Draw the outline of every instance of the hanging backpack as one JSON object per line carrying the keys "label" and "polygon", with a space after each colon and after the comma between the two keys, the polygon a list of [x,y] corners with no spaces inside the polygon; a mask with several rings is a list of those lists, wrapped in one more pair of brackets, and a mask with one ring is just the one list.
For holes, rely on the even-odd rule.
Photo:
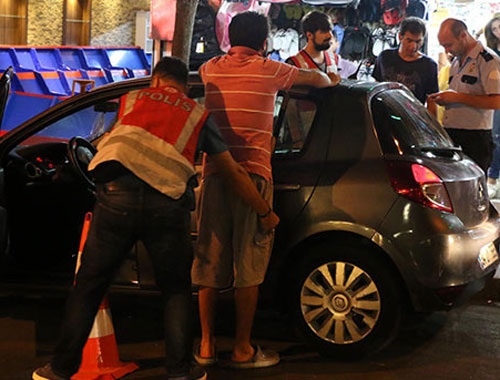
{"label": "hanging backpack", "polygon": [[383,14],[383,20],[386,25],[397,25],[405,18],[406,10],[408,4],[408,0],[381,0],[381,6]]}
{"label": "hanging backpack", "polygon": [[370,33],[368,28],[363,26],[361,27],[351,27],[353,26],[345,28],[344,37],[342,43],[340,51],[340,55],[344,58],[349,60],[356,61],[363,59],[366,56]]}
{"label": "hanging backpack", "polygon": [[408,6],[406,10],[406,16],[412,16],[420,18],[424,20],[428,20],[429,18],[428,9],[428,5],[427,0],[409,0],[409,2]]}
{"label": "hanging backpack", "polygon": [[378,22],[381,17],[381,9],[379,0],[361,0],[358,6],[358,11],[359,17],[362,22],[367,22],[371,23]]}
{"label": "hanging backpack", "polygon": [[222,52],[219,47],[215,31],[215,19],[216,15],[214,10],[209,6],[207,0],[200,0],[196,13],[193,28],[193,33],[191,45],[190,59],[189,66],[190,70],[197,70],[199,66],[208,60],[223,53]]}

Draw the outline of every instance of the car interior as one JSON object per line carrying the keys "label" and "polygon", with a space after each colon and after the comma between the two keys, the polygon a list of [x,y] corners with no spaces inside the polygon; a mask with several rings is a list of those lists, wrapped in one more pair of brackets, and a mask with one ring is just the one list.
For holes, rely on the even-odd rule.
{"label": "car interior", "polygon": [[33,270],[48,281],[53,277],[71,280],[79,244],[82,225],[85,213],[91,210],[94,202],[94,186],[87,173],[86,168],[97,149],[87,141],[94,141],[112,126],[118,110],[118,100],[114,100],[96,104],[66,115],[49,124],[45,128],[21,141],[8,154],[3,164],[4,174],[4,195],[8,218],[8,236],[6,245],[8,266],[16,271],[9,271],[9,275],[18,276],[28,272],[33,278]]}

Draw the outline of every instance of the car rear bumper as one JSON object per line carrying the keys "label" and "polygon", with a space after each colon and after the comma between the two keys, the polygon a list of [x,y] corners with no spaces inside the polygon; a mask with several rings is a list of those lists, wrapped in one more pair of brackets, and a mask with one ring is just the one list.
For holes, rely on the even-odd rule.
{"label": "car rear bumper", "polygon": [[429,209],[408,201],[399,199],[389,214],[394,212],[404,217],[399,219],[390,214],[380,231],[386,236],[390,236],[390,243],[386,244],[387,250],[400,270],[407,285],[414,308],[419,311],[426,311],[449,308],[462,303],[484,287],[484,281],[493,275],[499,263],[498,257],[490,262],[488,266],[482,267],[479,261],[480,250],[494,242],[498,252],[500,232],[500,219],[496,211],[492,209],[489,220],[471,228],[466,228],[457,216],[453,214]]}

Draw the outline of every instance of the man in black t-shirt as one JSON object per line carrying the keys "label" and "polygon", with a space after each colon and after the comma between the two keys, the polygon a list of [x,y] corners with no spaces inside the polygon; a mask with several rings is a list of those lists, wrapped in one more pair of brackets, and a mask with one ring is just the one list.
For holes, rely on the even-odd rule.
{"label": "man in black t-shirt", "polygon": [[[437,63],[432,59],[419,51],[422,46],[426,33],[426,28],[424,23],[421,19],[414,17],[407,17],[401,24],[399,34],[400,46],[396,49],[392,49],[384,50],[377,58],[372,76],[378,81],[392,81],[401,83],[408,87],[416,97],[425,105],[428,95],[439,91],[438,80]],[[435,105],[427,105],[432,108]]]}

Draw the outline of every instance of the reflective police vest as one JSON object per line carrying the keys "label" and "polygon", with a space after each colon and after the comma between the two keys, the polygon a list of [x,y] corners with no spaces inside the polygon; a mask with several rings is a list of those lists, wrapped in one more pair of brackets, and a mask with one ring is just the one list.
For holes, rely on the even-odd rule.
{"label": "reflective police vest", "polygon": [[[289,58],[293,63],[297,67],[310,69],[321,70],[319,66],[310,56],[305,50],[300,50],[298,54]],[[337,67],[338,57],[334,52],[333,59],[329,52],[325,51],[323,52],[326,65],[326,73],[331,73],[329,72],[337,73]]]}
{"label": "reflective police vest", "polygon": [[110,133],[102,139],[98,146],[98,151],[89,166],[89,170],[93,170],[98,164],[109,161],[118,161],[138,177],[159,191],[175,199],[179,198],[185,191],[187,182],[196,173],[193,166],[199,134],[208,114],[204,107],[190,99],[186,95],[171,87],[149,88],[128,93],[121,98],[120,108],[117,121]]}

